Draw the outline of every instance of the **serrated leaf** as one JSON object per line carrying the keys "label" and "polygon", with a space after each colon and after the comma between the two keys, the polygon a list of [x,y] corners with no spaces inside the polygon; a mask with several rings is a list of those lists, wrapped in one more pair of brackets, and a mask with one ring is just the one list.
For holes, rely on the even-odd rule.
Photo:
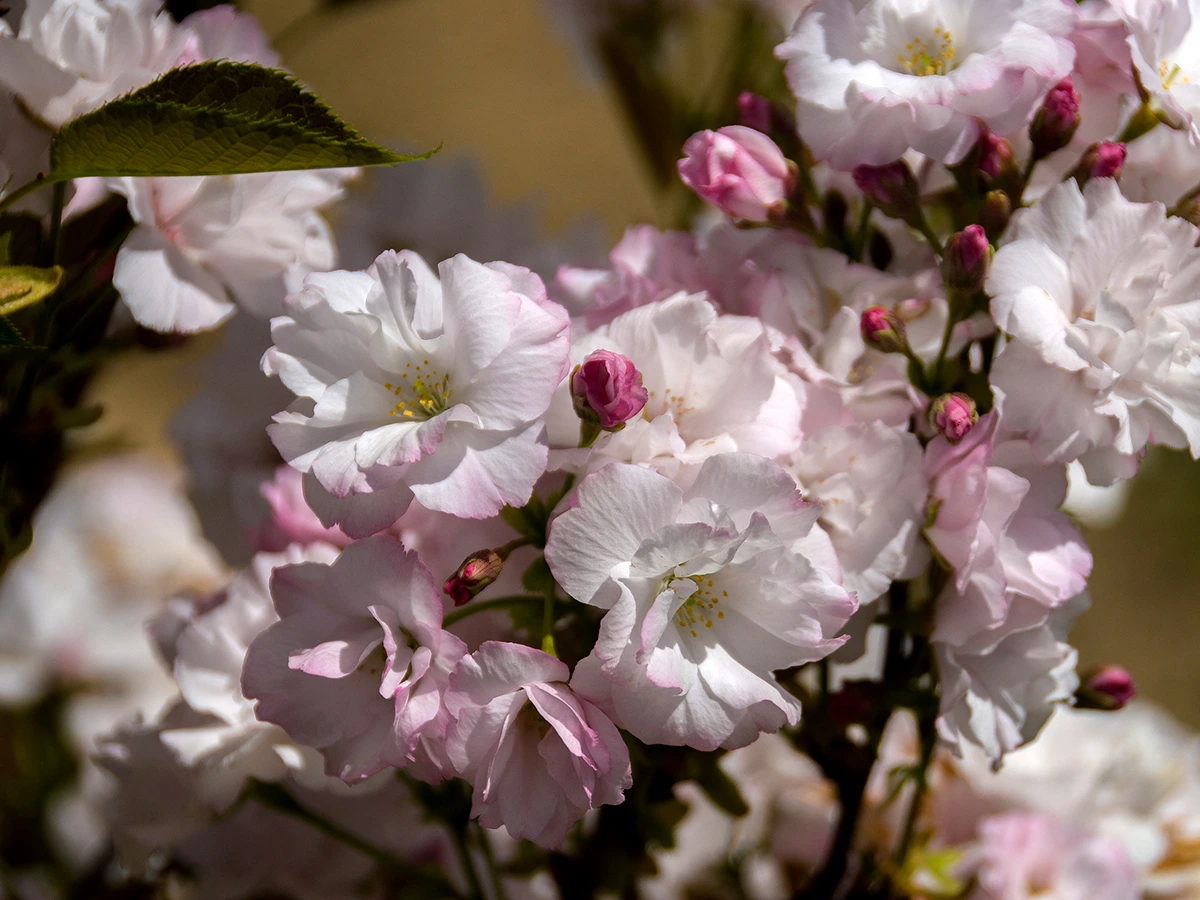
{"label": "serrated leaf", "polygon": [[538,556],[527,568],[524,572],[521,579],[523,587],[531,594],[542,596],[549,594],[556,589],[556,582],[549,568],[544,556]]}
{"label": "serrated leaf", "polygon": [[0,266],[0,316],[7,316],[19,310],[39,302],[52,294],[62,282],[64,273],[62,268],[57,266],[46,269],[28,266]]}
{"label": "serrated leaf", "polygon": [[385,165],[426,158],[437,150],[417,156],[397,154],[370,141],[341,121],[330,108],[283,71],[242,63],[215,60],[170,71],[152,83],[67,123],[54,138],[51,150],[51,180],[96,176],[106,177],[245,174],[255,172]]}
{"label": "serrated leaf", "polygon": [[0,315],[0,347],[8,347],[31,348],[31,345],[11,323]]}

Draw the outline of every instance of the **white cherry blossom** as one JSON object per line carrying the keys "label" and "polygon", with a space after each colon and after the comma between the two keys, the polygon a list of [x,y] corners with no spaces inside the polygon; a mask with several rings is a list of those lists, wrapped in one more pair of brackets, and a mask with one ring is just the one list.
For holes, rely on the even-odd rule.
{"label": "white cherry blossom", "polygon": [[470,518],[490,518],[505,504],[524,505],[547,462],[541,417],[568,368],[568,346],[566,312],[547,299],[541,279],[524,269],[501,263],[483,265],[460,255],[439,265],[440,280],[416,254],[387,252],[368,271],[310,275],[303,290],[287,298],[287,315],[272,321],[273,346],[264,357],[264,371],[278,376],[299,398],[268,430],[286,461],[306,474],[306,497],[327,526],[337,522],[352,537],[384,530],[402,514],[414,495],[424,507]]}
{"label": "white cherry blossom", "polygon": [[594,650],[576,669],[572,685],[640,739],[653,743],[684,744],[701,749],[742,746],[799,718],[799,702],[775,680],[772,671],[824,658],[844,642],[835,636],[856,608],[856,601],[809,554],[828,559],[829,540],[813,529],[820,506],[805,502],[790,475],[771,462],[749,454],[722,454],[707,460],[686,492],[660,474],[638,466],[612,465],[582,481],[577,504],[554,521],[546,551],[551,570],[565,590],[576,599],[608,610]]}
{"label": "white cherry blossom", "polygon": [[1079,458],[1093,483],[1106,484],[1134,473],[1140,454],[1149,443],[1200,452],[1200,302],[1200,257],[1194,250],[1200,230],[1180,218],[1168,218],[1162,205],[1130,203],[1112,180],[1100,179],[1081,192],[1072,180],[1052,189],[1035,206],[1016,215],[986,283],[997,325],[1012,338],[995,360],[992,376],[1007,429],[1028,434],[1039,459],[1064,463]]}
{"label": "white cherry blossom", "polygon": [[985,4],[963,4],[954,0],[817,0],[802,13],[787,40],[777,48],[776,55],[787,62],[787,79],[797,99],[798,131],[816,157],[844,170],[860,164],[880,165],[897,159],[911,148],[947,164],[960,161],[977,139],[981,123],[1000,135],[1018,129],[1032,113],[1048,89],[1070,73],[1075,50],[1068,38],[1075,22],[1074,6],[1054,0],[1001,0]]}

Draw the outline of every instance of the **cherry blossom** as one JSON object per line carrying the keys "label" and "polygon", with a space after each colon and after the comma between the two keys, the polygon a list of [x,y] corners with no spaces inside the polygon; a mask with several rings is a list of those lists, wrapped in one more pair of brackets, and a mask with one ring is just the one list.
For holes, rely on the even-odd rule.
{"label": "cherry blossom", "polygon": [[1068,39],[1076,18],[1071,6],[1054,0],[1006,0],[976,8],[942,0],[900,3],[895,0],[819,0],[803,11],[787,40],[775,52],[787,65],[787,78],[796,98],[799,133],[818,158],[846,171],[862,163],[880,165],[895,160],[911,148],[945,163],[959,162],[979,137],[980,122],[1001,135],[1022,126],[1049,89],[1070,73],[1075,49]]}
{"label": "cherry blossom", "polygon": [[331,564],[307,563],[282,567],[272,575],[271,595],[280,619],[252,642],[247,652],[241,683],[246,696],[257,701],[257,717],[279,725],[299,742],[322,751],[327,773],[353,784],[389,766],[404,767],[416,761],[419,773],[438,781],[440,742],[449,721],[441,704],[450,670],[467,649],[459,639],[441,629],[442,607],[438,589],[428,569],[394,537],[381,535],[352,544]]}
{"label": "cherry blossom", "polygon": [[385,529],[401,515],[414,495],[424,507],[470,518],[488,518],[506,504],[524,505],[547,462],[541,417],[568,369],[567,319],[561,308],[547,299],[541,280],[527,270],[501,263],[484,265],[460,256],[440,264],[441,281],[416,254],[388,252],[369,271],[310,275],[301,291],[288,297],[286,315],[272,321],[273,346],[264,357],[264,371],[278,376],[299,399],[269,427],[273,442],[290,464],[306,474],[305,494],[325,525],[339,524],[353,538]]}
{"label": "cherry blossom", "polygon": [[1032,208],[1015,216],[1006,243],[997,254],[988,285],[996,324],[1013,338],[997,356],[992,374],[1007,427],[1027,433],[1040,460],[1062,462],[1080,459],[1093,482],[1104,485],[1133,473],[1142,450],[1151,443],[1200,452],[1200,358],[1196,358],[1196,286],[1200,273],[1200,259],[1194,252],[1198,229],[1181,219],[1167,217],[1162,205],[1129,203],[1112,180],[1099,180],[1082,191],[1071,181],[1052,190]]}
{"label": "cherry blossom", "polygon": [[546,653],[521,645],[487,641],[474,653],[463,658],[452,673],[445,703],[456,719],[446,738],[446,750],[457,771],[474,784],[472,815],[488,828],[505,827],[510,834],[551,848],[561,845],[569,829],[589,809],[620,802],[632,783],[628,751],[618,730],[604,713],[568,687],[570,672],[565,664]]}
{"label": "cherry blossom", "polygon": [[747,454],[722,454],[707,460],[686,492],[661,475],[640,467],[614,464],[583,480],[576,505],[555,520],[545,552],[558,583],[576,599],[608,610],[594,650],[575,670],[572,684],[641,740],[710,749],[747,745],[762,731],[774,731],[799,719],[799,703],[774,679],[773,670],[823,658],[845,641],[834,637],[856,608],[856,600],[807,554],[828,554],[828,539],[813,530],[820,506],[804,501],[790,475],[769,461]]}

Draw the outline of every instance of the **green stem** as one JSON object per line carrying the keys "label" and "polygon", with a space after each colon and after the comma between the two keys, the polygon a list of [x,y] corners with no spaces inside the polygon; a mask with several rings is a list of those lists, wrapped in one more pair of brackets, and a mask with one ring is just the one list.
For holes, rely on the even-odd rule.
{"label": "green stem", "polygon": [[948,297],[947,319],[934,368],[934,380],[933,385],[940,394],[944,389],[943,374],[945,360],[952,337],[954,328],[958,321],[957,311],[959,306],[958,298],[951,291]]}
{"label": "green stem", "polygon": [[47,241],[46,266],[57,264],[61,255],[62,245],[62,217],[65,204],[66,182],[55,182],[53,188],[50,221],[50,227]]}
{"label": "green stem", "polygon": [[475,900],[484,900],[485,896],[482,885],[472,859],[466,835],[469,823],[450,823],[450,830],[453,837],[455,848],[468,882],[469,896]]}
{"label": "green stem", "polygon": [[0,214],[27,196],[47,185],[52,183],[57,184],[62,182],[53,182],[43,175],[39,175],[38,177],[0,199]]}
{"label": "green stem", "polygon": [[899,842],[895,850],[893,861],[897,869],[901,869],[904,865],[913,840],[916,824],[928,785],[928,771],[937,742],[936,725],[936,715],[937,707],[933,706],[932,711],[926,710],[922,711],[918,718],[920,750],[920,757],[915,774],[915,787]]}
{"label": "green stem", "polygon": [[543,601],[541,597],[530,595],[509,595],[477,602],[473,602],[447,613],[443,621],[443,627],[447,628],[456,623],[475,614],[516,605],[539,603]]}
{"label": "green stem", "polygon": [[553,584],[546,592],[543,604],[543,610],[541,648],[544,652],[557,657],[553,630],[554,620],[555,590]]}
{"label": "green stem", "polygon": [[861,210],[851,249],[852,253],[851,259],[856,262],[861,261],[868,237],[870,219],[873,209],[871,204],[864,201]]}
{"label": "green stem", "polygon": [[1116,140],[1121,143],[1127,143],[1144,135],[1159,125],[1159,120],[1152,110],[1147,104],[1143,103],[1130,119]]}
{"label": "green stem", "polygon": [[943,256],[944,251],[942,243],[936,234],[929,225],[922,211],[918,209],[910,224],[920,232],[930,246],[939,257]]}
{"label": "green stem", "polygon": [[507,900],[507,893],[489,841],[486,832],[476,822],[472,822],[470,826],[479,846],[486,865],[493,892],[493,900]]}
{"label": "green stem", "polygon": [[285,788],[277,784],[252,780],[249,789],[250,796],[267,806],[306,822],[321,832],[370,858],[381,865],[413,881],[426,881],[435,880],[435,885],[445,889],[443,896],[456,897],[458,893],[439,875],[431,876],[418,870],[415,866],[368,842],[334,822],[303,805]]}

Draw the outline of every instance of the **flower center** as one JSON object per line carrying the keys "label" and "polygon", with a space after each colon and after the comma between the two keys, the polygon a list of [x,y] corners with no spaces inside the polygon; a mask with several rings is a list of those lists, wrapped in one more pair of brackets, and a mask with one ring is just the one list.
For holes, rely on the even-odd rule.
{"label": "flower center", "polygon": [[411,419],[428,420],[449,408],[452,392],[449,387],[449,375],[443,375],[431,364],[429,359],[424,359],[420,364],[407,363],[398,383],[386,382],[384,387],[400,399],[389,412],[389,416],[400,416]]}
{"label": "flower center", "polygon": [[[651,410],[651,403],[647,403],[643,410],[642,415],[645,420],[652,421],[657,415],[670,414],[678,426],[685,414],[695,411],[695,407],[689,406],[683,395],[675,394],[670,388],[666,388],[661,403],[661,412],[655,414]],[[656,401],[656,392],[650,390],[647,395],[650,401]]]}
{"label": "flower center", "polygon": [[716,621],[725,617],[724,611],[718,608],[720,601],[728,599],[728,592],[715,588],[713,579],[708,576],[696,575],[687,577],[696,584],[697,588],[676,611],[674,620],[677,627],[688,630],[692,637],[697,637],[699,628],[711,629]]}
{"label": "flower center", "polygon": [[943,75],[952,67],[955,51],[953,40],[949,31],[938,26],[934,30],[934,37],[928,45],[920,36],[913,39],[905,45],[906,54],[897,55],[897,60],[907,73],[918,76]]}
{"label": "flower center", "polygon": [[1182,70],[1178,64],[1171,64],[1164,60],[1159,63],[1158,70],[1158,74],[1160,78],[1163,90],[1170,90],[1174,83],[1177,81],[1182,84],[1190,84],[1191,82],[1189,77],[1183,74],[1181,78]]}

